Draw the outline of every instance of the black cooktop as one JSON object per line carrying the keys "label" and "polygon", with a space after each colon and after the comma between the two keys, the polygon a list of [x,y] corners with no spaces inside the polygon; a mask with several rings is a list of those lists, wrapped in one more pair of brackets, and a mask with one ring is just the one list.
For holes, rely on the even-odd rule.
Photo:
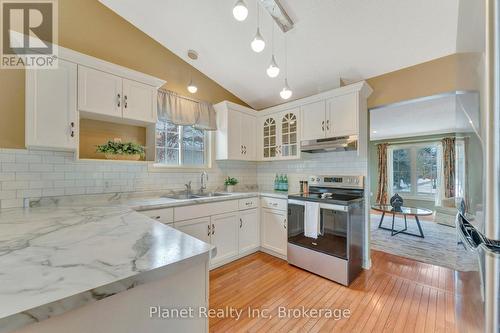
{"label": "black cooktop", "polygon": [[309,193],[307,194],[293,194],[288,196],[288,198],[300,200],[310,201],[331,202],[339,202],[348,203],[354,201],[358,201],[363,199],[362,195],[334,193],[327,193]]}

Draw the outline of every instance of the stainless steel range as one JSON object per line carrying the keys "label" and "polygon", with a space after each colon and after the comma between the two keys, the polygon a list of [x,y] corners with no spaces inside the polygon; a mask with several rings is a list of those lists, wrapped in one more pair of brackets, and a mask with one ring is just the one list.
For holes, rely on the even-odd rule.
{"label": "stainless steel range", "polygon": [[364,176],[310,176],[308,180],[309,186],[309,193],[303,194],[288,195],[288,238],[287,255],[289,263],[342,284],[349,285],[361,271],[362,261],[362,247],[365,222],[364,181]]}

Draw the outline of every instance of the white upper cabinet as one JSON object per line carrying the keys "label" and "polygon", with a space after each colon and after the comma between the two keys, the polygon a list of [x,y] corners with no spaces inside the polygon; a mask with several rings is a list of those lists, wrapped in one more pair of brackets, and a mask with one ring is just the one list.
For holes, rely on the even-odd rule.
{"label": "white upper cabinet", "polygon": [[216,149],[216,160],[238,160],[251,161],[256,160],[256,117],[253,110],[228,102],[223,102],[214,106],[217,114]]}
{"label": "white upper cabinet", "polygon": [[156,105],[157,101],[157,90],[148,85],[131,80],[123,79],[123,118],[147,122],[156,123],[157,119]]}
{"label": "white upper cabinet", "polygon": [[122,116],[122,78],[111,74],[82,66],[78,66],[78,107],[80,111],[121,118]]}
{"label": "white upper cabinet", "polygon": [[72,150],[76,149],[78,144],[77,133],[78,126],[77,125],[77,65],[67,61],[59,60],[59,65],[57,69],[34,69],[26,70],[26,147],[52,148],[68,150]]}
{"label": "white upper cabinet", "polygon": [[359,130],[358,129],[359,101],[358,93],[351,93],[344,95],[338,96],[327,101],[328,109],[328,116],[326,121],[326,125],[328,130],[327,137],[335,137],[353,135],[358,135]]}
{"label": "white upper cabinet", "polygon": [[299,147],[300,141],[299,131],[300,119],[300,113],[298,108],[283,111],[277,114],[268,115],[260,118],[260,155],[262,160],[272,160],[295,159],[301,156]]}
{"label": "white upper cabinet", "polygon": [[278,123],[275,116],[266,116],[260,119],[260,125],[261,145],[261,153],[260,151],[261,158],[265,160],[270,159],[274,159],[277,157],[278,137],[277,131]]}
{"label": "white upper cabinet", "polygon": [[320,101],[301,106],[302,119],[305,120],[301,122],[302,126],[302,131],[301,140],[314,140],[326,137],[326,101]]}

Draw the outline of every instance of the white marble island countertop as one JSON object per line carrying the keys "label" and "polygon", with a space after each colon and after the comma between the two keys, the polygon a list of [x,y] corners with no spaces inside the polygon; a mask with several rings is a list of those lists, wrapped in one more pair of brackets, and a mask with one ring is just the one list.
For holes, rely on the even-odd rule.
{"label": "white marble island countertop", "polygon": [[198,256],[208,255],[211,246],[174,229],[156,222],[143,215],[123,206],[108,206],[99,207],[55,206],[26,209],[11,209],[0,211],[0,332],[7,332],[33,322],[40,321],[91,302],[96,301],[147,282],[179,263]]}

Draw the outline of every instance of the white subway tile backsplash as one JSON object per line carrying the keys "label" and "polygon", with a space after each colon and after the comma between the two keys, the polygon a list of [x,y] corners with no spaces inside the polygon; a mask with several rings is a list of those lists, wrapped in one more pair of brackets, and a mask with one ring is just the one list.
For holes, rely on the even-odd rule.
{"label": "white subway tile backsplash", "polygon": [[[0,208],[23,207],[23,198],[32,197],[106,193],[130,191],[165,190],[182,190],[187,182],[192,181],[192,186],[196,191],[200,186],[200,171],[191,171],[149,172],[147,165],[134,162],[76,161],[73,153],[69,152],[20,150],[16,149],[0,149]],[[359,159],[354,151],[330,154],[304,154],[301,160],[265,162],[218,161],[207,171],[209,176],[208,184],[209,188],[222,188],[225,176],[237,177],[241,185],[257,185],[267,188],[272,187],[276,173],[287,173],[291,191],[298,191],[298,182],[312,174],[340,174],[367,175],[367,162]]]}

